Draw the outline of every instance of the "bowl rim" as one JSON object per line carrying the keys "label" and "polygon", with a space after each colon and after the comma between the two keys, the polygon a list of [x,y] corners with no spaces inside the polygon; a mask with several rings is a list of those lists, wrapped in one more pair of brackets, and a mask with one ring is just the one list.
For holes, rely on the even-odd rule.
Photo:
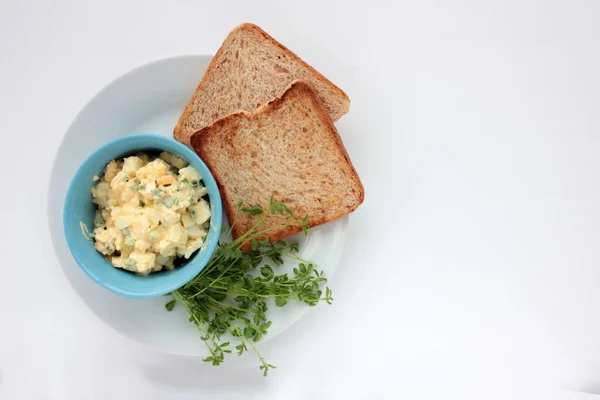
{"label": "bowl rim", "polygon": [[[76,263],[83,272],[97,284],[119,295],[130,298],[150,298],[162,296],[181,287],[198,275],[210,260],[218,245],[222,221],[222,201],[217,183],[209,168],[197,154],[187,146],[170,137],[148,133],[132,133],[106,142],[89,154],[79,166],[70,181],[67,189],[63,206],[63,231],[67,246]],[[102,163],[108,164],[112,160],[123,157],[137,151],[142,152],[154,148],[164,151],[173,152],[191,165],[195,163],[200,164],[208,174],[203,173],[202,178],[208,191],[207,179],[217,189],[210,192],[211,217],[210,224],[215,233],[216,237],[204,250],[200,250],[181,267],[193,267],[191,272],[169,286],[143,291],[129,290],[104,281],[90,269],[88,262],[77,246],[72,242],[75,235],[83,233],[79,230],[72,230],[68,221],[69,209],[75,190],[75,183],[85,179],[84,172],[86,164],[96,161],[97,155],[109,149],[113,155]],[[119,146],[130,141],[139,142],[138,150],[131,150],[119,153]],[[161,143],[175,148],[175,151],[161,147]],[[132,275],[136,279],[144,279],[148,276]],[[149,141],[158,141],[158,144],[143,145]],[[109,261],[105,259],[106,265],[111,268],[115,268]],[[153,279],[160,279],[160,274],[152,274]]]}

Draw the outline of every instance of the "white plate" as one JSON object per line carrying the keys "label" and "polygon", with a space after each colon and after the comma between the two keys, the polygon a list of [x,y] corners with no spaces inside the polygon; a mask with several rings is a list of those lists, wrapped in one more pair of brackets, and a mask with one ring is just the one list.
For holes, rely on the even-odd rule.
{"label": "white plate", "polygon": [[[78,267],[69,253],[63,233],[61,213],[68,183],[85,157],[101,145],[114,138],[135,133],[151,133],[171,136],[173,128],[187,102],[191,97],[212,56],[183,56],[160,60],[140,67],[124,75],[108,85],[91,100],[77,116],[65,136],[56,156],[51,176],[48,211],[51,236],[57,256],[64,272],[75,290],[92,311],[112,328],[134,340],[167,352],[186,355],[207,355],[206,350],[194,325],[189,323],[185,311],[179,306],[172,312],[167,312],[163,306],[169,299],[165,297],[150,299],[130,299],[119,296],[95,284]],[[308,238],[300,235],[296,238],[300,243],[300,257],[315,262],[329,280],[333,275],[343,250],[348,223],[347,217],[312,230]],[[291,303],[282,308],[269,307],[268,316],[273,323],[263,342],[281,333],[301,318],[311,308],[305,304]],[[292,263],[286,263],[282,268],[291,269]]]}

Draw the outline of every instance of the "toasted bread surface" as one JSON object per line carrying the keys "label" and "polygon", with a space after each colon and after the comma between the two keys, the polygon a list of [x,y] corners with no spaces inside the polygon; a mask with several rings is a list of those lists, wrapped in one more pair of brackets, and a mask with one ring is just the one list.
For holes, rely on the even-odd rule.
{"label": "toasted bread surface", "polygon": [[[254,226],[258,217],[238,212],[238,202],[242,201],[245,206],[259,205],[267,212],[271,196],[289,206],[298,221],[308,215],[308,224],[312,227],[337,219],[354,211],[364,201],[364,189],[329,115],[317,93],[307,81],[297,80],[279,97],[251,112],[241,111],[221,119],[193,134],[191,138],[192,147],[209,167],[218,184],[229,221],[234,221],[233,236],[238,238]],[[289,215],[269,214],[260,229],[271,229],[265,236],[272,242],[300,232],[301,228],[297,226],[276,228],[289,221]],[[243,248],[248,249],[249,242]]]}

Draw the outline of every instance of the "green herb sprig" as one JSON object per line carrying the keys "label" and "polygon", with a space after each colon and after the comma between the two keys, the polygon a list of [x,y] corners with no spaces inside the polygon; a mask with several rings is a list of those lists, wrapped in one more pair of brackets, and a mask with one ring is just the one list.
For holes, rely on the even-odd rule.
{"label": "green herb sprig", "polygon": [[[267,333],[271,324],[266,315],[268,308],[267,301],[272,300],[277,307],[283,307],[291,301],[300,301],[314,307],[322,300],[330,304],[333,300],[331,288],[325,287],[324,297],[321,287],[328,281],[314,264],[297,256],[299,249],[298,244],[281,241],[271,243],[264,237],[271,230],[295,226],[308,233],[308,217],[298,221],[286,205],[277,201],[271,196],[267,215],[260,206],[244,207],[238,202],[238,212],[258,217],[253,227],[243,235],[230,242],[220,244],[209,263],[200,274],[181,288],[171,293],[173,299],[164,306],[170,312],[179,302],[190,315],[189,320],[196,325],[210,353],[204,360],[217,367],[223,362],[226,354],[231,353],[230,342],[222,339],[227,333],[240,341],[234,348],[239,356],[250,349],[257,355],[264,376],[275,367],[262,357],[255,345]],[[276,227],[260,228],[268,215],[285,214],[291,218]],[[284,263],[284,258],[290,258],[299,262],[291,277],[286,273],[277,275],[275,270]],[[240,248],[249,243],[252,249],[243,253]],[[231,234],[235,221],[227,232],[228,238]]]}

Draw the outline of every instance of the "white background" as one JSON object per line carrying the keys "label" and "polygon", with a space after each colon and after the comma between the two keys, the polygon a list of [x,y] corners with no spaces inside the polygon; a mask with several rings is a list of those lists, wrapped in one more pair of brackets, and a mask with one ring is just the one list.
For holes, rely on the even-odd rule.
{"label": "white background", "polygon": [[[349,1],[97,1],[0,1],[0,92],[2,272],[0,279],[0,399],[305,399],[390,398],[394,399],[465,398],[581,399],[596,398],[573,390],[600,391],[600,202],[600,1],[377,1],[361,4]],[[263,354],[278,367],[264,380],[254,362],[241,369],[233,357],[217,369],[195,359],[169,356],[133,343],[102,324],[77,297],[57,263],[48,234],[46,208],[49,175],[57,147],[74,116],[95,93],[114,78],[142,64],[173,55],[214,53],[230,29],[243,21],[255,22],[343,88],[352,100],[351,111],[336,124],[366,189],[366,201],[350,219],[350,234],[341,264],[332,283],[335,305],[317,307],[289,331],[261,347]]]}

